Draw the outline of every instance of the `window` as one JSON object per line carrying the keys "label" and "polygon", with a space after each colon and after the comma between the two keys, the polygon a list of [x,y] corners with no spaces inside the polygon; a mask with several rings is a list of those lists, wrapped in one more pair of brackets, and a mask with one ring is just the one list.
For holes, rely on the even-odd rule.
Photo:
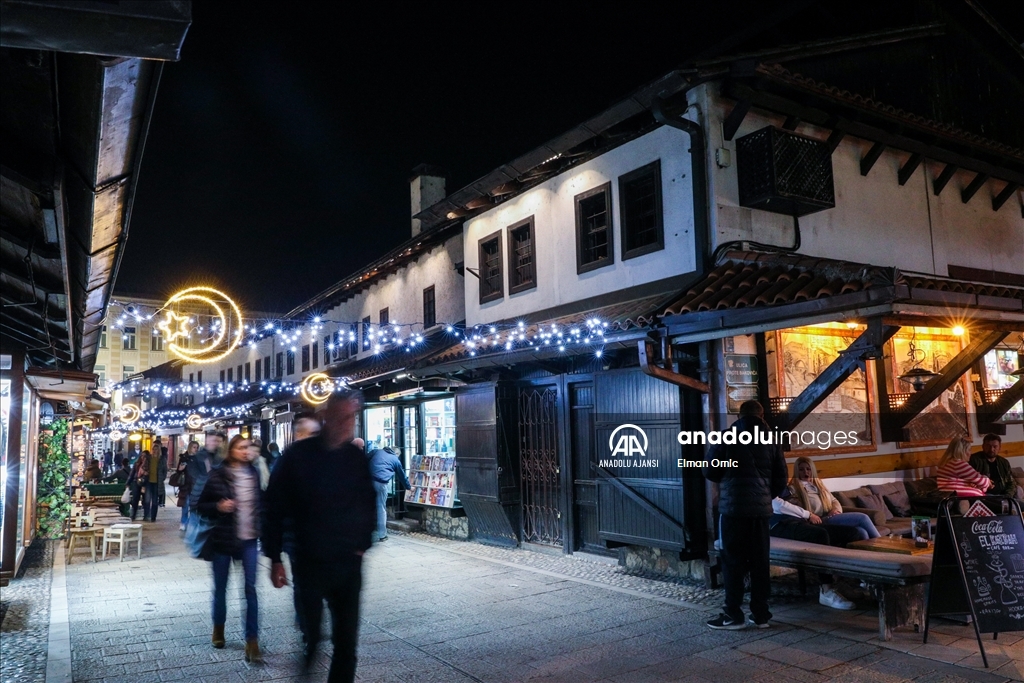
{"label": "window", "polygon": [[621,246],[623,260],[639,256],[664,248],[662,213],[660,160],[624,175],[619,178]]}
{"label": "window", "polygon": [[[389,308],[385,307],[379,311],[379,324],[381,328],[389,324]],[[383,332],[383,330],[380,331]]]}
{"label": "window", "polygon": [[105,385],[106,381],[106,369],[104,365],[95,365],[94,370],[98,377],[98,385],[101,387]]}
{"label": "window", "polygon": [[190,385],[194,383],[194,373],[190,373],[189,376],[189,380],[188,380]]}
{"label": "window", "polygon": [[431,329],[436,323],[435,302],[435,288],[433,285],[423,290],[423,330]]}
{"label": "window", "polygon": [[295,373],[295,351],[289,350],[286,354],[286,359],[287,363],[286,372],[289,376]]}
{"label": "window", "polygon": [[196,374],[197,382],[201,385],[203,381],[202,372],[201,370],[197,372],[197,376]]}
{"label": "window", "polygon": [[221,384],[225,383],[226,375],[226,371],[224,370],[220,370],[219,375],[219,380]]}
{"label": "window", "polygon": [[136,350],[136,327],[124,327],[122,333],[123,350]]}
{"label": "window", "polygon": [[276,355],[276,373],[275,377],[279,378],[283,377],[284,373],[284,353],[279,351]]}
{"label": "window", "polygon": [[107,325],[101,326],[101,331],[99,344],[100,348],[107,348]]}
{"label": "window", "polygon": [[232,383],[234,381],[233,368],[228,368],[227,371],[227,381],[228,383]]}
{"label": "window", "polygon": [[255,366],[255,382],[258,383],[262,381],[262,359],[257,359],[254,364]]}
{"label": "window", "polygon": [[362,321],[362,345],[363,349],[369,348],[370,317],[366,316]]}
{"label": "window", "polygon": [[265,377],[268,380],[272,378],[271,358],[268,354],[268,356],[264,357],[263,365],[264,369]]}
{"label": "window", "polygon": [[151,351],[158,352],[162,352],[164,349],[163,338],[160,334],[158,330],[154,329],[153,334],[151,340]]}
{"label": "window", "polygon": [[[323,350],[324,354],[323,358],[323,362],[326,367],[331,361],[331,353],[332,349],[331,342],[332,337],[328,335],[323,337]],[[339,333],[335,332],[333,336],[334,340],[333,349],[336,356],[338,352],[338,337]]]}
{"label": "window", "polygon": [[244,365],[244,380],[247,382],[251,381],[251,363],[247,361]]}
{"label": "window", "polygon": [[509,227],[508,233],[509,283],[509,293],[512,294],[536,287],[536,279],[534,243],[534,219],[531,215],[528,219]]}
{"label": "window", "polygon": [[354,323],[350,325],[348,341],[348,356],[353,357],[357,355],[358,351],[358,324]]}
{"label": "window", "polygon": [[236,376],[238,381],[241,382],[243,378],[243,366],[244,365],[240,364],[237,367]]}
{"label": "window", "polygon": [[301,364],[302,372],[308,372],[310,369],[310,347],[307,343],[307,345],[302,346],[301,353]]}
{"label": "window", "polygon": [[611,264],[614,260],[612,246],[611,217],[611,182],[575,196],[575,208],[577,239],[577,272],[582,273]]}
{"label": "window", "polygon": [[502,253],[501,236],[500,231],[479,241],[479,264],[480,300],[481,304],[503,297]]}
{"label": "window", "polygon": [[134,366],[123,366],[122,371],[122,381],[127,381],[131,376],[135,374]]}
{"label": "window", "polygon": [[311,345],[311,350],[312,368],[316,370],[319,366],[319,346],[318,342],[314,341]]}

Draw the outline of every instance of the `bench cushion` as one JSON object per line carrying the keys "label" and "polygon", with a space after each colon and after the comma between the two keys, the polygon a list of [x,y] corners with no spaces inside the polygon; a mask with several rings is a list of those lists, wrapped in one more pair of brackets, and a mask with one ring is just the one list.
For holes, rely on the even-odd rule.
{"label": "bench cushion", "polygon": [[932,559],[931,555],[908,555],[833,547],[772,537],[770,558],[773,563],[804,567],[855,576],[893,581],[931,576]]}

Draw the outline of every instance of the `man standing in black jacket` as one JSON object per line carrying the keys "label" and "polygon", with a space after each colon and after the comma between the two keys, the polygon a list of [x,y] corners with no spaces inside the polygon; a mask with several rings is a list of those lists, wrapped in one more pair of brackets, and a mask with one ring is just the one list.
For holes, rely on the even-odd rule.
{"label": "man standing in black jacket", "polygon": [[375,494],[368,461],[363,451],[353,444],[356,417],[361,407],[359,393],[345,390],[332,394],[326,405],[324,427],[319,436],[296,442],[288,449],[274,469],[265,495],[264,552],[272,562],[271,581],[277,589],[287,584],[285,569],[281,561],[283,520],[290,518],[294,523],[297,580],[302,589],[298,595],[305,646],[304,653],[306,667],[310,665],[320,639],[320,626],[324,599],[331,610],[334,651],[328,682],[353,681],[355,676],[362,560],[364,552],[370,547],[376,521]]}
{"label": "man standing in black jacket", "polygon": [[[766,629],[772,616],[768,606],[770,587],[769,555],[770,551],[769,520],[773,512],[772,500],[783,492],[787,484],[787,468],[780,444],[776,443],[771,428],[763,419],[764,409],[758,401],[745,401],[740,408],[740,417],[732,426],[733,435],[723,434],[724,445],[714,445],[707,454],[709,466],[704,468],[704,475],[710,481],[719,483],[719,504],[723,577],[726,596],[723,613],[706,623],[713,629],[740,630],[750,625]],[[748,625],[741,608],[744,590],[744,575],[750,573],[751,596],[750,600],[751,620]]]}

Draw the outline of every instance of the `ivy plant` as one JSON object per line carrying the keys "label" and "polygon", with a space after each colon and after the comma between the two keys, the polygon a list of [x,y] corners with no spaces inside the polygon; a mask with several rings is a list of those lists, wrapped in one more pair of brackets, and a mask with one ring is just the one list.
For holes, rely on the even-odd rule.
{"label": "ivy plant", "polygon": [[65,533],[65,526],[70,514],[70,497],[71,457],[67,447],[69,424],[68,419],[55,419],[50,426],[50,430],[41,435],[40,469],[37,488],[37,530],[40,537],[53,539],[62,538]]}

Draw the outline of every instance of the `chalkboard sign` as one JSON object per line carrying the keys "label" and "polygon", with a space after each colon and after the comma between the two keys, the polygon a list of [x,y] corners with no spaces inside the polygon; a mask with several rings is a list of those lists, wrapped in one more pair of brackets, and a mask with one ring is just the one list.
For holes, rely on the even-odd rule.
{"label": "chalkboard sign", "polygon": [[[972,615],[986,665],[980,634],[1024,631],[1024,524],[1019,503],[1008,498],[988,496],[981,498],[948,498],[940,505],[925,626],[925,643],[927,639],[929,617],[942,615]],[[963,510],[965,514],[952,514],[957,509]]]}

